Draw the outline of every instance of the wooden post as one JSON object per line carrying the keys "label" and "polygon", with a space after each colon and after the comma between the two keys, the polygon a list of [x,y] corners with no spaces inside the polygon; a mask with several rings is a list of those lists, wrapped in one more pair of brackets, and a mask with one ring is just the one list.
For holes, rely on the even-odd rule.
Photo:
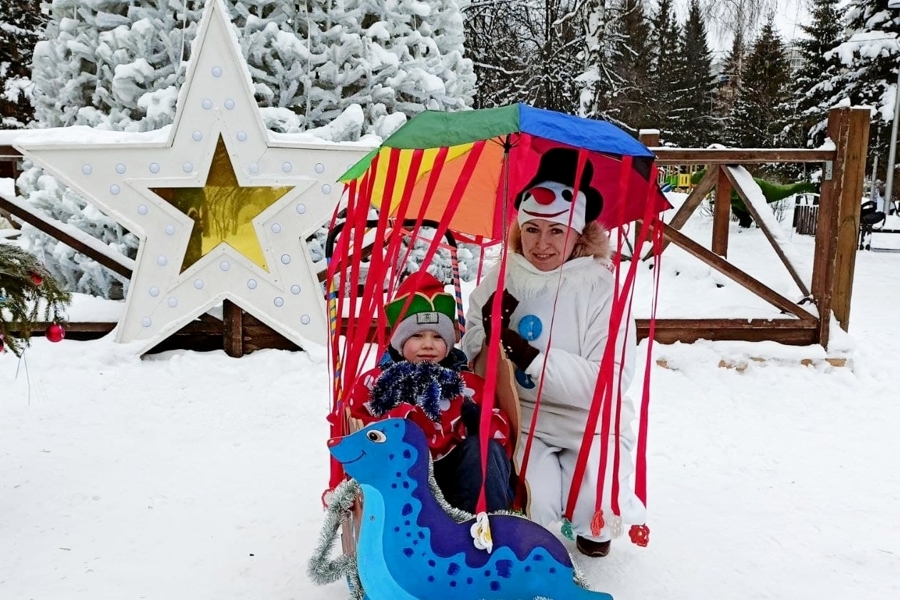
{"label": "wooden post", "polygon": [[838,154],[838,162],[844,161],[841,172],[843,179],[837,210],[837,242],[835,262],[835,274],[832,310],[842,329],[848,331],[860,222],[861,201],[863,193],[870,121],[870,114],[867,108],[850,109],[848,138],[845,155]]}
{"label": "wooden post", "polygon": [[641,129],[638,133],[638,138],[641,143],[648,147],[656,147],[660,146],[660,131],[657,129]]}
{"label": "wooden post", "polygon": [[829,112],[827,133],[836,146],[835,161],[825,163],[819,203],[812,285],[812,293],[819,310],[819,323],[818,342],[827,348],[830,337],[830,320],[833,313],[843,329],[847,330],[858,236],[860,203],[869,125],[869,109],[834,108]]}
{"label": "wooden post", "polygon": [[721,166],[715,166],[718,173],[718,181],[716,189],[716,198],[714,208],[714,214],[711,251],[726,259],[727,257],[728,239],[731,215],[731,195],[732,185],[726,174]]}
{"label": "wooden post", "polygon": [[243,311],[239,306],[226,299],[223,303],[223,347],[226,353],[231,357],[240,358],[243,354]]}

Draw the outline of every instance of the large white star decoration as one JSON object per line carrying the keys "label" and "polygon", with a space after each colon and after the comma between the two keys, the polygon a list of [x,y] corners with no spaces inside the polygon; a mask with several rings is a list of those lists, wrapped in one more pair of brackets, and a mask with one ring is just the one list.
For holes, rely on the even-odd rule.
{"label": "large white star decoration", "polygon": [[104,134],[104,143],[23,142],[18,146],[22,153],[72,187],[84,197],[142,239],[123,314],[117,328],[117,342],[136,342],[142,354],[203,313],[227,298],[303,348],[327,343],[327,320],[323,292],[311,262],[305,240],[330,217],[342,192],[336,178],[372,149],[363,145],[274,143],[262,120],[251,88],[249,73],[221,0],[209,0],[200,25],[184,85],[180,90],[175,118],[166,142],[135,142],[135,134]]}

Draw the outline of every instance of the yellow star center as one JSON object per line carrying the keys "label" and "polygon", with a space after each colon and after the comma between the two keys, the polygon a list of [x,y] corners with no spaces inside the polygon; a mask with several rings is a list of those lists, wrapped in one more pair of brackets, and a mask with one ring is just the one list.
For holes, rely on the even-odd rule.
{"label": "yellow star center", "polygon": [[289,191],[292,187],[240,187],[223,140],[219,136],[210,170],[203,188],[157,188],[151,190],[195,221],[181,268],[183,272],[222,243],[227,244],[263,269],[269,271],[252,220]]}

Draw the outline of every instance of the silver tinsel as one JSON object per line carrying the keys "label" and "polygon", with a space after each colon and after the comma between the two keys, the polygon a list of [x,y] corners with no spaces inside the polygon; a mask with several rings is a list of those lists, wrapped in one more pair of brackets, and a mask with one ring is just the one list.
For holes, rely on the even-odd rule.
{"label": "silver tinsel", "polygon": [[334,559],[329,558],[344,516],[349,512],[360,491],[360,486],[355,480],[350,479],[341,483],[334,491],[331,501],[326,510],[326,518],[321,531],[318,545],[308,563],[307,574],[314,583],[321,585],[332,583],[343,577],[347,580],[350,591],[350,600],[362,600],[364,596],[358,572],[356,554],[341,555]]}

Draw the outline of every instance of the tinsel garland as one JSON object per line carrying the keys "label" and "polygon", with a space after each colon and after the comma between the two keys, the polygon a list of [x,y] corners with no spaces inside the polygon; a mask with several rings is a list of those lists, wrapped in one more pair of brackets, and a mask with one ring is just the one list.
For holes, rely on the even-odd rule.
{"label": "tinsel garland", "polygon": [[37,258],[18,247],[7,243],[0,243],[0,346],[4,345],[18,357],[28,344],[35,321],[58,322],[62,320],[64,310],[71,300],[70,294],[60,288],[50,274]]}
{"label": "tinsel garland", "polygon": [[355,480],[350,479],[341,483],[334,491],[330,502],[326,510],[326,518],[321,531],[318,544],[308,564],[307,573],[311,580],[318,585],[333,583],[342,577],[346,578],[350,591],[350,600],[362,600],[364,595],[359,578],[355,554],[342,555],[333,560],[329,558],[342,522],[359,494],[360,486]]}
{"label": "tinsel garland", "polygon": [[415,363],[404,361],[393,364],[381,372],[372,390],[369,405],[371,412],[378,417],[383,416],[403,402],[419,406],[428,417],[436,422],[440,421],[441,401],[450,401],[463,393],[465,386],[461,375],[456,371],[442,367],[434,362]]}

